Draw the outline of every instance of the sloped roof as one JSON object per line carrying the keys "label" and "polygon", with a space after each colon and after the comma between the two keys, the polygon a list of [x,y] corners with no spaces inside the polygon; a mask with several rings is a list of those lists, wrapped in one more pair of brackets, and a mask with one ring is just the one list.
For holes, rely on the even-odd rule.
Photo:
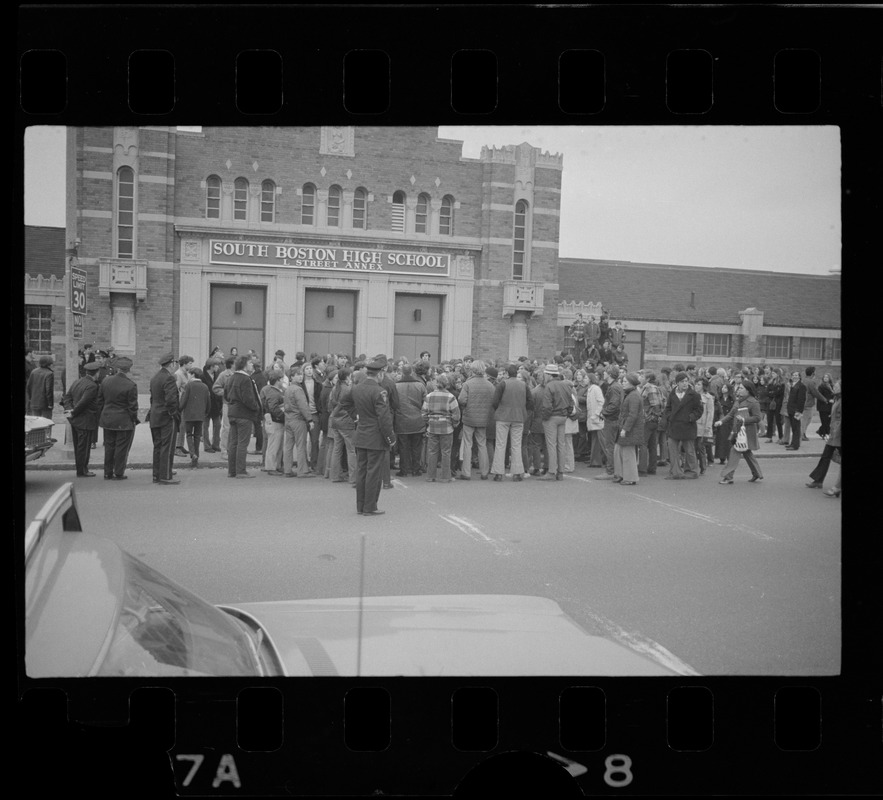
{"label": "sloped roof", "polygon": [[63,278],[65,273],[65,242],[66,230],[62,228],[38,226],[25,226],[24,270],[25,274],[34,277],[41,275],[45,278],[52,276]]}
{"label": "sloped roof", "polygon": [[821,276],[737,269],[684,266],[584,259],[559,258],[559,302],[602,302],[613,319],[731,324],[741,324],[739,312],[752,307],[764,312],[764,326],[774,326],[839,329],[841,325],[841,287],[839,275]]}

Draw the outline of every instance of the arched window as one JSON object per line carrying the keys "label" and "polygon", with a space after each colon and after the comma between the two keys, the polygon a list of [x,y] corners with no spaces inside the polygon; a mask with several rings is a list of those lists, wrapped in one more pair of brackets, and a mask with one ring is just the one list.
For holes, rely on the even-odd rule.
{"label": "arched window", "polygon": [[301,225],[313,225],[315,221],[315,211],[316,189],[314,185],[310,184],[304,184],[302,193]]}
{"label": "arched window", "polygon": [[134,258],[134,192],[135,188],[134,177],[134,171],[129,167],[122,167],[117,174],[117,216],[116,223],[117,245],[117,257],[122,258]]}
{"label": "arched window", "polygon": [[453,216],[454,210],[454,198],[447,194],[443,199],[440,210],[439,225],[439,233],[442,235],[454,235],[454,220]]}
{"label": "arched window", "polygon": [[415,233],[429,233],[429,213],[431,200],[428,194],[422,193],[418,197],[417,208],[416,206],[415,229]]}
{"label": "arched window", "polygon": [[360,229],[367,229],[367,191],[360,187],[355,190],[353,201],[353,228]]}
{"label": "arched window", "polygon": [[342,195],[341,189],[338,185],[334,185],[329,188],[327,208],[327,225],[330,227],[338,227],[340,223],[341,195]]}
{"label": "arched window", "polygon": [[528,206],[525,200],[519,200],[515,207],[513,241],[513,269],[512,274],[513,280],[524,280],[525,274],[526,231]]}
{"label": "arched window", "polygon": [[206,184],[206,209],[205,213],[207,219],[220,219],[221,191],[221,179],[215,175],[207,177]]}
{"label": "arched window", "polygon": [[248,188],[248,181],[244,178],[237,178],[234,183],[234,212],[233,216],[234,220],[247,220]]}
{"label": "arched window", "polygon": [[392,207],[391,230],[394,231],[404,232],[405,228],[405,206],[406,196],[403,191],[396,191],[393,196]]}
{"label": "arched window", "polygon": [[269,222],[271,223],[275,221],[275,202],[276,188],[275,183],[271,180],[263,180],[261,187],[261,222]]}

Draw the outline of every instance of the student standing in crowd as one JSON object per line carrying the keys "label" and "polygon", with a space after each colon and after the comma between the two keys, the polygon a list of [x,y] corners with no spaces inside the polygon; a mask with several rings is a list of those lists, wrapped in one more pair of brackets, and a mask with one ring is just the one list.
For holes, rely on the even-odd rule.
{"label": "student standing in crowd", "polygon": [[[563,470],[566,458],[565,423],[572,410],[572,396],[568,386],[563,380],[557,365],[549,364],[544,369],[543,403],[539,410],[542,417],[547,457],[547,474],[540,478],[546,480],[563,480]],[[513,468],[513,479],[521,480],[521,474],[516,475]]]}
{"label": "student standing in crowd", "polygon": [[188,371],[189,380],[185,385],[179,399],[179,407],[181,414],[181,421],[189,451],[191,468],[199,468],[200,445],[203,434],[203,425],[206,418],[211,412],[211,392],[202,379],[204,374],[201,369],[192,365]]}
{"label": "student standing in crowd", "polygon": [[782,414],[785,397],[785,388],[777,371],[770,370],[766,384],[767,405],[766,442],[772,443],[774,435],[778,434],[778,443],[783,442],[783,431]]}
{"label": "student standing in crowd", "polygon": [[211,453],[220,451],[221,418],[223,411],[223,398],[212,390],[224,364],[222,359],[213,356],[207,360],[202,370],[202,380],[209,390],[211,399],[211,406],[210,411],[204,422],[203,430],[204,442],[204,452]]}
{"label": "student standing in crowd", "polygon": [[268,371],[266,384],[260,391],[264,421],[266,449],[264,455],[264,471],[271,476],[284,476],[282,456],[282,447],[284,439],[285,422],[284,401],[283,391],[280,386],[281,380],[280,370],[274,368]]}
{"label": "student standing in crowd", "polygon": [[[283,394],[284,399],[285,429],[283,444],[283,467],[285,476],[303,478],[316,477],[316,473],[310,469],[308,454],[310,426],[314,424],[313,414],[304,384],[304,367],[294,366],[289,371],[289,386]],[[296,462],[297,472],[293,471]]]}
{"label": "student standing in crowd", "polygon": [[639,451],[638,475],[656,475],[658,458],[658,438],[657,434],[659,423],[663,410],[659,389],[656,383],[656,374],[649,370],[644,370],[639,373],[640,383],[638,392],[641,398],[644,417],[643,436],[643,441]]}
{"label": "student standing in crowd", "polygon": [[532,394],[526,384],[517,378],[518,366],[513,363],[506,366],[507,377],[497,383],[492,404],[494,410],[495,432],[495,451],[491,471],[494,475],[493,481],[502,481],[505,474],[507,443],[511,449],[510,458],[513,480],[522,480],[524,471],[521,444],[525,423],[534,409]]}
{"label": "student standing in crowd", "polygon": [[[688,374],[682,371],[676,374],[673,388],[668,397],[668,401],[663,417],[667,435],[669,452],[668,457],[670,473],[665,479],[678,480],[687,478],[699,479],[695,442],[697,437],[697,423],[703,412],[703,403],[698,393],[692,388]],[[681,467],[681,455],[685,459],[685,468]]]}
{"label": "student standing in crowd", "polygon": [[[335,431],[336,436],[332,453],[330,479],[333,483],[340,482],[348,482],[355,487],[357,458],[353,441],[355,423],[346,412],[341,402],[351,394],[353,373],[349,367],[343,366],[338,370],[336,384],[331,394],[329,427]],[[363,377],[360,371],[359,378]]]}
{"label": "student standing in crowd", "polygon": [[487,480],[490,470],[488,456],[486,431],[494,394],[494,387],[488,380],[485,373],[486,365],[482,360],[474,360],[470,366],[471,376],[464,383],[458,396],[458,401],[461,410],[462,436],[462,470],[459,476],[460,480],[471,480],[473,446],[477,449],[478,467],[481,480]]}
{"label": "student standing in crowd", "polygon": [[261,416],[261,402],[256,388],[251,376],[253,369],[252,361],[247,355],[237,356],[234,365],[234,372],[227,381],[225,387],[225,399],[228,405],[229,432],[227,450],[228,478],[252,478],[256,476],[246,471],[248,447],[254,428],[254,422]]}
{"label": "student standing in crowd", "polygon": [[705,474],[709,464],[713,462],[713,446],[715,411],[714,398],[708,390],[708,379],[700,378],[694,383],[694,388],[701,398],[703,411],[697,423],[697,435],[696,446],[698,459],[700,467],[700,475]]}
{"label": "student standing in crowd", "polygon": [[596,476],[595,480],[613,480],[615,471],[614,456],[614,447],[617,434],[619,430],[619,419],[623,390],[622,385],[619,381],[620,373],[619,369],[615,364],[611,364],[603,372],[603,379],[606,386],[605,399],[602,415],[604,422],[604,426],[600,433],[606,473]]}
{"label": "student standing in crowd", "polygon": [[212,390],[215,395],[221,398],[222,405],[220,443],[219,449],[223,457],[226,457],[227,453],[229,433],[229,407],[225,395],[226,384],[234,372],[235,356],[230,356],[225,359],[224,366],[226,367],[218,375],[212,386]]}
{"label": "student standing in crowd", "polygon": [[[822,488],[832,460],[841,458],[841,415],[842,385],[840,381],[833,385],[832,393],[833,405],[830,412],[830,434],[818,463],[809,476],[811,480],[805,485],[810,488]],[[839,475],[836,484],[836,496],[839,496]]]}
{"label": "student standing in crowd", "polygon": [[436,381],[436,390],[427,394],[422,407],[422,416],[426,424],[427,442],[427,471],[425,481],[436,482],[437,466],[441,462],[441,472],[438,481],[444,483],[451,483],[451,452],[455,427],[460,421],[461,416],[458,401],[450,391],[451,379],[447,374],[441,374]]}
{"label": "student standing in crowd", "polygon": [[[178,367],[174,375],[179,398],[183,392],[185,387],[189,382],[191,378],[189,369],[194,360],[190,355],[181,355],[178,360]],[[177,434],[175,453],[176,456],[189,456],[189,452],[185,446],[185,437],[186,435],[183,424]]]}
{"label": "student standing in crowd", "polygon": [[807,388],[802,380],[798,371],[793,371],[791,375],[791,385],[788,395],[786,405],[791,431],[791,439],[790,444],[786,446],[786,450],[798,450],[801,443],[801,424],[807,396]]}
{"label": "student standing in crowd", "polygon": [[820,426],[817,432],[820,437],[827,440],[830,430],[830,422],[831,414],[835,400],[834,383],[830,374],[826,373],[823,377],[818,387],[820,393],[823,397],[825,401],[819,401],[818,405],[818,409],[820,421]]}
{"label": "student standing in crowd", "polygon": [[423,403],[428,393],[425,383],[415,374],[410,364],[402,364],[401,369],[401,379],[396,385],[398,407],[393,416],[395,433],[398,444],[399,456],[399,464],[398,477],[415,476],[422,474],[421,468],[424,432],[426,427],[422,414]]}
{"label": "student standing in crowd", "polygon": [[728,417],[735,399],[729,383],[725,382],[720,387],[718,399],[715,404],[715,422],[721,421],[722,425],[714,427],[715,433],[715,442],[714,457],[721,465],[725,464],[728,458],[731,445],[729,437],[732,432],[732,418]]}
{"label": "student standing in crowd", "polygon": [[27,407],[29,415],[52,419],[54,404],[54,377],[53,368],[54,358],[50,355],[39,356],[38,366],[31,372],[26,385]]}

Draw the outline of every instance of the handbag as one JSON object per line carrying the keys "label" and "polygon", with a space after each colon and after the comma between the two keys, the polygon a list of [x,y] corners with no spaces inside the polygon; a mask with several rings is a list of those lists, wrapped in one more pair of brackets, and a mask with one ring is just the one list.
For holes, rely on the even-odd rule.
{"label": "handbag", "polygon": [[747,434],[744,425],[738,429],[733,446],[736,451],[743,452],[747,451],[749,449],[748,445]]}

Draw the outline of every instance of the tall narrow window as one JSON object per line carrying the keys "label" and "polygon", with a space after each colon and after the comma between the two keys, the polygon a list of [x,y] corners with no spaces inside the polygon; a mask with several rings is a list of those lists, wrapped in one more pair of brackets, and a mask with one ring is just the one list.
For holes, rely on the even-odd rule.
{"label": "tall narrow window", "polygon": [[315,210],[316,188],[311,184],[307,184],[303,186],[302,195],[301,223],[303,225],[313,225],[315,220]]}
{"label": "tall narrow window", "polygon": [[513,270],[512,274],[513,280],[524,280],[526,237],[527,203],[522,200],[516,204],[514,221],[513,248]]}
{"label": "tall narrow window", "polygon": [[220,219],[221,192],[221,179],[217,176],[211,175],[206,181],[206,219]]}
{"label": "tall narrow window", "polygon": [[25,342],[27,347],[37,353],[52,353],[52,305],[25,305]]}
{"label": "tall narrow window", "polygon": [[327,225],[331,227],[337,227],[340,225],[341,189],[338,185],[330,186],[328,197],[327,214]]}
{"label": "tall narrow window", "polygon": [[243,178],[238,178],[234,183],[234,220],[247,220],[248,187],[248,181]]}
{"label": "tall narrow window", "polygon": [[360,229],[367,229],[367,191],[363,188],[359,188],[355,190],[353,201],[353,228]]}
{"label": "tall narrow window", "polygon": [[118,172],[117,228],[117,254],[119,258],[134,258],[134,171],[129,167],[123,167]]}
{"label": "tall narrow window", "polygon": [[443,198],[440,210],[439,225],[439,233],[442,235],[453,235],[454,231],[453,218],[454,200],[449,194]]}
{"label": "tall narrow window", "polygon": [[404,232],[405,228],[405,203],[406,197],[404,192],[400,191],[396,191],[393,196],[392,207],[391,230],[394,231]]}
{"label": "tall narrow window", "polygon": [[276,188],[274,182],[270,180],[266,180],[262,182],[261,193],[261,222],[275,222],[275,202]]}
{"label": "tall narrow window", "polygon": [[415,222],[415,232],[424,234],[429,232],[429,222],[430,196],[422,192],[418,197]]}

